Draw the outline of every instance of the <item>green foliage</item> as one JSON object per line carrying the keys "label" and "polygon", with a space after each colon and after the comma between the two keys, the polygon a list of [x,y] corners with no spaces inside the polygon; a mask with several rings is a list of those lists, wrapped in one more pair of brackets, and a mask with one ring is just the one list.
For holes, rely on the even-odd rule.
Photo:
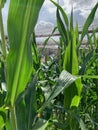
{"label": "green foliage", "polygon": [[[9,46],[9,50],[6,50],[6,43],[4,37],[4,32],[2,19],[2,15],[0,12],[0,30],[1,34],[0,63],[0,129],[11,130],[56,130],[54,129],[61,130],[82,130],[91,129],[98,130],[98,120],[97,116],[98,112],[98,55],[98,37],[95,32],[97,28],[93,31],[91,35],[88,34],[88,29],[92,22],[94,18],[98,5],[98,3],[94,6],[83,27],[81,37],[79,34],[78,23],[74,28],[73,23],[73,9],[69,20],[66,13],[61,6],[54,2],[55,1],[50,0],[57,8],[56,16],[57,18],[57,27],[53,29],[52,35],[57,28],[60,33],[59,56],[48,56],[44,63],[41,60],[42,54],[48,41],[52,37],[50,36],[46,39],[44,43],[44,47],[39,51],[37,47],[36,38],[34,32],[34,28],[36,24],[39,12],[44,0],[23,0],[25,1],[17,0],[10,0],[10,4],[8,16],[8,24],[7,22],[8,30]],[[79,48],[85,35],[87,38],[87,44],[88,50]],[[0,10],[3,6],[6,1],[0,1]]]}
{"label": "green foliage", "polygon": [[4,126],[4,121],[1,115],[0,118],[0,128],[1,130]]}
{"label": "green foliage", "polygon": [[[78,75],[78,61],[77,50],[76,45],[78,44],[77,41],[77,36],[76,34],[78,33],[77,26],[76,27],[74,30],[73,23],[73,10],[71,13],[70,21],[68,21],[68,18],[66,14],[62,8],[60,7],[59,6],[59,5],[52,1],[57,7],[57,26],[59,31],[61,35],[61,38],[64,44],[65,44],[64,51],[63,60],[64,60],[62,64],[63,65],[63,69],[67,70],[69,72],[74,75]],[[82,89],[82,84],[80,79],[79,79],[68,88],[64,91],[64,103],[66,108],[69,108],[73,106],[78,106],[80,98],[80,96]],[[61,16],[62,14],[63,19],[63,21],[61,17]],[[71,95],[68,94],[71,93]],[[61,15],[60,14],[61,12]]]}
{"label": "green foliage", "polygon": [[[78,28],[77,24],[75,28],[74,29],[73,22],[73,10],[71,13],[70,19],[69,21],[66,14],[60,6],[53,1],[51,0],[53,4],[57,7],[57,26],[60,33],[60,60],[59,64],[60,66],[60,70],[64,69],[71,73],[71,74],[78,75],[79,75],[81,70],[84,71],[86,71],[85,70],[87,66],[87,61],[89,64],[89,68],[93,62],[97,57],[97,54],[92,51],[91,50],[89,54],[88,52],[87,58],[85,59],[85,63],[83,60],[83,65],[81,69],[80,71],[79,69],[79,51],[79,46],[81,45],[83,38],[87,35],[88,29],[92,22],[94,18],[96,10],[97,10],[98,4],[98,2],[92,10],[85,23],[82,30],[82,33],[79,40],[79,36]],[[64,90],[64,100],[65,108],[69,108],[74,106],[78,107],[81,97],[82,87],[82,83],[81,79],[78,80],[74,82],[71,86]],[[83,77],[88,78],[98,78],[98,76],[89,76],[84,72],[83,75]],[[72,122],[68,121],[72,124],[71,125],[70,127],[69,125],[67,129],[74,129],[74,124],[73,126],[74,119]],[[88,42],[92,43],[91,38],[88,36],[89,39]],[[82,123],[83,124],[80,118],[80,127]],[[86,50],[85,51],[86,53]]]}
{"label": "green foliage", "polygon": [[[97,56],[98,54],[96,50],[97,48],[97,44],[98,46],[97,40],[93,40],[96,39],[98,38],[98,37],[95,33],[96,28],[90,36],[88,33],[88,42],[87,46],[88,48],[87,52],[85,49],[84,50],[80,50],[80,60],[81,58],[80,63],[80,74],[84,76],[83,77],[82,81],[84,85],[83,89],[81,102],[80,105],[80,110],[82,111],[81,116],[85,122],[88,129],[92,129],[96,130],[98,129],[98,125],[97,123],[98,121],[96,117],[97,117],[97,115],[98,111],[97,113],[98,93],[97,87],[98,79],[98,75],[97,77],[98,73],[97,69],[98,67],[98,56]],[[85,50],[86,52],[85,54]]]}
{"label": "green foliage", "polygon": [[60,75],[59,79],[53,89],[48,98],[41,108],[40,108],[39,112],[41,112],[50,102],[51,101],[61,92],[65,89],[71,85],[69,84],[71,84],[77,79],[81,77],[76,77],[71,75],[71,74],[66,71],[62,71]]}

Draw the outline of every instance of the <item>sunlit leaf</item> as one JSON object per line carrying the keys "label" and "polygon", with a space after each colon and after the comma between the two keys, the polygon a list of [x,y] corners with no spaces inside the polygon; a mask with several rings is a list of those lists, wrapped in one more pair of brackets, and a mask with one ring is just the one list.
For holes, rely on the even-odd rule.
{"label": "sunlit leaf", "polygon": [[2,116],[0,114],[0,130],[4,127],[4,123],[5,124]]}
{"label": "sunlit leaf", "polygon": [[39,0],[41,1],[35,0],[28,0],[30,1],[24,0],[25,1],[17,0],[10,0],[10,4],[8,16],[8,34],[10,45],[10,51],[7,60],[7,103],[11,103],[11,105],[13,105],[18,96],[24,89],[29,81],[32,70],[32,60],[31,43],[30,38],[32,33],[34,30],[35,25],[37,21],[38,15],[41,7],[44,1],[45,0]]}

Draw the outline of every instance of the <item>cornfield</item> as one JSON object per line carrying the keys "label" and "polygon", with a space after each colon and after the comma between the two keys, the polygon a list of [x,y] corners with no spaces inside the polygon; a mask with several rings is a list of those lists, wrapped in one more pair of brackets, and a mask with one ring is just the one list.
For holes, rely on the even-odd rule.
{"label": "cornfield", "polygon": [[[56,19],[57,25],[54,29],[51,35],[45,40],[43,44],[43,48],[39,50],[37,45],[35,32],[34,32],[40,10],[45,0],[22,0],[10,0],[10,5],[9,7],[7,24],[8,38],[9,42],[6,43],[3,24],[2,15],[2,10],[7,0],[0,0],[0,31],[1,35],[0,50],[0,130],[98,130],[98,37],[96,34],[97,27],[93,29],[91,34],[89,34],[89,28],[93,21],[98,7],[98,1],[91,11],[82,28],[81,34],[79,34],[78,22],[74,27],[73,22],[73,8],[69,19],[66,13],[62,7],[52,0],[50,0],[52,4],[56,7]],[[58,29],[60,36],[58,46],[59,51],[57,55],[53,56],[47,56],[44,63],[42,60],[42,56],[48,41],[54,33]],[[81,47],[84,37],[87,37],[87,49]]]}

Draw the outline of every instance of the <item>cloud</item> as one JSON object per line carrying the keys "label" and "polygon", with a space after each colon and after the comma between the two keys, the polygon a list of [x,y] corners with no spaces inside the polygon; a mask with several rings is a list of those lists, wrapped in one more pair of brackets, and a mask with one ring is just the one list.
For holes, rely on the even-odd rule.
{"label": "cloud", "polygon": [[[91,10],[98,1],[98,0],[88,0],[90,1],[86,0],[65,0],[67,1],[63,0],[59,0],[59,4],[64,8],[69,18],[71,11],[72,7],[73,8],[74,14],[74,23],[77,22],[78,22],[78,23],[80,26],[83,25],[87,17],[91,11]],[[55,16],[56,12],[56,7],[48,0],[46,0],[41,10],[41,12],[39,18],[39,22],[41,19],[41,21],[43,20],[44,21],[53,23],[55,26],[56,22],[56,14]],[[97,17],[98,19],[98,12],[97,10],[96,15],[95,22]],[[56,1],[58,0],[54,0]]]}
{"label": "cloud", "polygon": [[66,0],[68,1],[64,1],[64,5],[63,8],[65,8],[66,12],[69,14],[71,12],[72,6],[74,10],[74,14],[76,11],[79,11],[80,15],[85,18],[87,18],[87,17],[89,14],[91,10],[98,1],[98,0],[72,0],[74,1],[70,0]]}
{"label": "cloud", "polygon": [[[66,12],[69,18],[70,17],[71,11],[73,7],[74,19],[74,23],[78,22],[77,23],[80,25],[78,26],[82,26],[86,20],[91,11],[91,10],[98,1],[98,0],[65,0],[67,1],[63,0],[61,1],[63,2],[59,4],[64,8],[64,9]],[[98,22],[98,11],[97,9],[94,21],[94,24],[97,24]]]}
{"label": "cloud", "polygon": [[[43,3],[42,12],[44,9],[48,11],[47,12],[51,13],[50,14],[55,12],[56,11],[56,7],[54,6],[50,0],[45,0],[44,5]],[[53,0],[56,2],[57,2],[57,0]]]}
{"label": "cloud", "polygon": [[[40,12],[38,21],[44,21],[53,23],[55,26],[56,22],[56,7],[48,0],[46,0],[43,5]],[[56,1],[57,0],[55,0],[55,1]]]}
{"label": "cloud", "polygon": [[35,29],[36,31],[35,30],[36,35],[42,35],[47,34],[47,35],[51,33],[54,27],[54,25],[52,23],[43,21],[39,21],[37,24]]}

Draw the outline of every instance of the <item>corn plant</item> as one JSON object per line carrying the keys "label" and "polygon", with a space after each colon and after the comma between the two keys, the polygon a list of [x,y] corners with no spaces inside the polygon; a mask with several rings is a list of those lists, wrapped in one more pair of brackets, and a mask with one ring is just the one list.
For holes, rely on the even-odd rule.
{"label": "corn plant", "polygon": [[[8,28],[8,36],[9,40],[10,48],[8,55],[6,55],[6,50],[4,36],[2,20],[2,17],[0,13],[0,17],[1,23],[0,29],[1,27],[2,43],[2,48],[5,65],[5,71],[7,86],[6,90],[7,89],[6,101],[6,106],[10,112],[10,119],[12,126],[10,127],[15,130],[20,129],[22,128],[19,128],[17,121],[19,117],[16,116],[15,107],[16,100],[17,100],[20,94],[24,91],[27,84],[29,82],[32,71],[32,58],[31,43],[30,38],[32,33],[33,33],[35,25],[37,21],[38,15],[41,7],[44,1],[44,0],[39,1],[35,0],[26,1],[28,0],[22,1],[18,0],[20,1],[11,0],[10,3],[9,11],[8,16],[8,24],[7,22]],[[0,1],[0,12],[2,7],[5,1]],[[30,129],[29,126],[27,128],[24,121],[24,125],[25,127],[23,129]],[[22,105],[23,107],[23,104],[19,104]]]}
{"label": "corn plant", "polygon": [[[82,115],[83,120],[85,120],[86,125],[88,129],[92,129],[97,130],[98,126],[97,121],[98,123],[97,115],[98,111],[97,113],[98,94],[97,87],[97,81],[98,83],[97,79],[93,79],[83,78],[82,81],[84,85],[83,89],[81,102],[80,104],[80,108],[82,112],[82,113],[81,117]],[[94,29],[93,31],[92,29],[92,34],[87,34],[87,39],[88,37],[86,47],[87,49],[84,48],[84,50],[80,50],[80,59],[82,59],[78,62],[80,62],[80,72],[79,72],[82,76],[83,74],[90,75],[98,75],[97,69],[98,65],[98,51],[97,53],[98,38],[95,32],[96,32],[96,29]]]}
{"label": "corn plant", "polygon": [[[46,127],[47,123],[48,122],[44,123],[42,118],[40,118],[40,114],[51,101],[52,100],[65,88],[66,88],[78,78],[78,77],[73,76],[67,72],[65,71],[62,72],[57,82],[54,86],[53,89],[47,99],[42,106],[38,109],[37,108],[36,90],[36,86],[38,78],[38,74],[40,70],[40,62],[38,57],[37,50],[34,38],[33,41],[33,46],[32,43],[31,38],[34,31],[35,24],[36,24],[39,12],[44,0],[28,0],[30,1],[24,0],[25,1],[17,0],[10,0],[10,4],[9,8],[7,26],[9,42],[9,50],[7,53],[4,35],[4,31],[3,27],[2,16],[1,10],[3,6],[5,1],[0,1],[0,28],[2,40],[1,43],[2,47],[1,50],[2,58],[0,59],[1,63],[0,66],[1,64],[0,70],[2,71],[1,75],[1,79],[4,76],[6,84],[6,88],[5,93],[0,86],[0,96],[2,97],[3,101],[1,102],[0,109],[0,129],[13,130],[20,130],[41,129]],[[32,54],[33,51],[33,56]],[[60,84],[61,81],[61,86]]]}
{"label": "corn plant", "polygon": [[[60,41],[61,48],[60,52],[60,56],[64,60],[61,59],[58,67],[57,61],[53,60],[47,61],[46,64],[41,64],[41,61],[36,43],[34,32],[34,28],[37,21],[38,16],[39,12],[44,0],[23,0],[25,1],[17,0],[10,0],[10,4],[9,8],[7,25],[8,29],[9,46],[9,50],[6,49],[7,47],[4,36],[4,32],[2,19],[2,15],[1,11],[6,1],[2,0],[0,2],[0,27],[1,37],[0,60],[0,129],[13,130],[41,130],[48,129],[50,119],[59,129],[64,129],[73,130],[79,127],[77,122],[79,122],[81,130],[85,130],[86,129],[84,124],[82,120],[78,115],[77,108],[79,104],[81,97],[82,85],[81,78],[78,73],[83,71],[79,71],[78,54],[78,49],[83,39],[87,32],[89,26],[93,20],[98,4],[96,4],[84,25],[82,33],[80,40],[79,41],[78,26],[74,29],[73,22],[73,12],[71,13],[70,22],[67,16],[63,9],[57,4],[51,0],[51,1],[57,8],[57,21],[58,29],[61,35]],[[64,104],[63,106],[64,114],[68,114],[64,118],[64,122],[60,123],[55,121],[51,118],[52,112],[50,110],[49,117],[45,117],[44,113],[47,108],[49,110],[50,106],[54,106],[55,102],[54,101],[58,99],[60,93],[64,95]],[[1,87],[3,82],[6,83],[6,89]],[[45,89],[49,90],[48,93],[44,91]],[[64,19],[63,21],[61,17],[60,12]],[[93,35],[95,39],[96,40],[95,34]],[[45,44],[47,41],[50,37],[45,41]],[[85,78],[89,77],[85,75]],[[98,78],[98,77],[94,76],[94,78]],[[89,40],[91,38],[88,36]],[[41,100],[40,95],[42,98]]]}
{"label": "corn plant", "polygon": [[[96,10],[97,10],[98,4],[98,2],[92,10],[85,23],[82,30],[81,38],[79,40],[79,35],[78,28],[77,24],[75,28],[74,29],[73,22],[73,10],[72,10],[70,18],[70,21],[68,18],[66,13],[65,12],[58,4],[51,0],[51,1],[57,8],[57,26],[61,36],[60,39],[60,70],[64,69],[71,73],[71,74],[75,75],[79,75],[79,70],[78,53],[79,49],[78,49],[82,42],[82,41],[86,34],[87,36],[88,29],[92,22],[94,18]],[[81,97],[82,88],[82,84],[81,79],[78,79],[75,83],[71,84],[71,86],[64,90],[64,104],[65,108],[72,109],[74,107],[78,107]],[[77,129],[77,126],[75,121],[76,117],[72,117],[75,115],[71,116],[68,122],[70,123],[66,129],[73,129],[71,130]],[[85,127],[84,129],[86,129]],[[82,127],[81,128],[82,130]]]}

